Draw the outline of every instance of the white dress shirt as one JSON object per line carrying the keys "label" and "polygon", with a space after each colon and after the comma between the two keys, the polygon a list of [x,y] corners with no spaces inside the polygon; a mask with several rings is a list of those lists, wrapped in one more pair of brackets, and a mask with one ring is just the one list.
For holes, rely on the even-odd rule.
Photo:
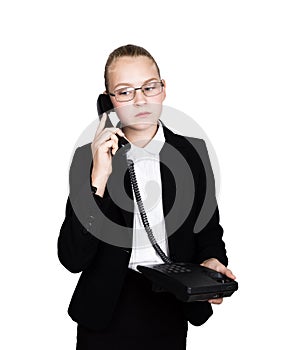
{"label": "white dress shirt", "polygon": [[[157,242],[167,256],[169,252],[164,220],[162,200],[162,191],[160,171],[160,162],[159,153],[163,146],[165,141],[162,124],[158,120],[158,130],[150,142],[144,147],[138,147],[132,144],[130,149],[127,154],[127,158],[131,159],[134,163],[134,167],[137,181],[141,197],[150,227]],[[152,245],[144,228],[136,201],[135,195],[133,190],[134,200],[133,242],[131,257],[129,263],[129,268],[133,269],[139,272],[136,267],[138,265],[149,265],[163,263],[163,261],[156,252]]]}

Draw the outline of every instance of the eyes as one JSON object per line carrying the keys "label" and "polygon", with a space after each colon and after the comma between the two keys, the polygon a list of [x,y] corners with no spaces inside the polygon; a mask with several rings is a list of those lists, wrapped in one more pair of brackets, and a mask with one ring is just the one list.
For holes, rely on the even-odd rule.
{"label": "eyes", "polygon": [[136,92],[136,90],[142,90],[143,94],[148,97],[156,96],[162,92],[163,88],[164,85],[162,81],[154,81],[152,82],[146,83],[144,84],[140,87],[136,88],[129,86],[120,88],[115,90],[114,93],[110,93],[110,95],[115,96],[116,99],[121,102],[124,102],[132,100],[135,96]]}
{"label": "eyes", "polygon": [[148,92],[153,91],[157,89],[157,85],[159,85],[159,82],[150,82],[152,83],[148,83],[141,86],[140,88],[126,87],[119,89],[115,90],[115,94],[127,96],[131,94],[136,90],[142,89],[140,90]]}
{"label": "eyes", "polygon": [[157,89],[156,85],[153,83],[146,85],[143,89],[146,91],[152,91]]}
{"label": "eyes", "polygon": [[119,96],[127,96],[131,94],[132,92],[133,94],[132,88],[130,91],[130,88],[121,88],[123,89],[116,90],[115,93]]}

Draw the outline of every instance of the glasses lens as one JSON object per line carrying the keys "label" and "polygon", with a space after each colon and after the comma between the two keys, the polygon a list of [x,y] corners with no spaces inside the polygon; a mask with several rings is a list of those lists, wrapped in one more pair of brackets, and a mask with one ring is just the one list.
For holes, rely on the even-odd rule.
{"label": "glasses lens", "polygon": [[150,83],[143,85],[142,89],[145,95],[149,97],[157,95],[161,93],[162,92],[163,84],[160,82],[150,82]]}
{"label": "glasses lens", "polygon": [[134,97],[135,92],[134,88],[130,87],[125,87],[114,91],[116,99],[116,100],[120,102],[126,102],[132,100]]}

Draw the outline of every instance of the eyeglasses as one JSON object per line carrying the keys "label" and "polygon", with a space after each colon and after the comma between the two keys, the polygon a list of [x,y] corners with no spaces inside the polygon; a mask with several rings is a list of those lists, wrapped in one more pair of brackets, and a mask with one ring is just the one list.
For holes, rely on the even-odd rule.
{"label": "eyeglasses", "polygon": [[163,91],[164,83],[161,81],[154,81],[152,82],[146,83],[142,85],[143,86],[137,88],[131,87],[125,87],[118,89],[116,89],[113,93],[109,93],[109,95],[114,96],[118,102],[126,102],[130,101],[134,99],[136,94],[136,90],[141,90],[144,95],[148,97],[150,97],[158,95]]}

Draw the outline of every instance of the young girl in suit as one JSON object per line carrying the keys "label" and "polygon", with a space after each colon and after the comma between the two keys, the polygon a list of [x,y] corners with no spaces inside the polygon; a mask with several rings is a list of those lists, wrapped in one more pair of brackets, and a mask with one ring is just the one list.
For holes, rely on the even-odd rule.
{"label": "young girl in suit", "polygon": [[[166,82],[161,78],[159,67],[150,53],[143,48],[133,45],[128,45],[117,48],[109,55],[105,68],[105,92],[110,98],[120,120],[119,127],[106,127],[107,114],[103,114],[92,143],[79,148],[76,152],[72,163],[70,177],[70,195],[68,199],[65,218],[58,241],[58,253],[60,261],[70,272],[82,272],[68,311],[73,320],[77,322],[77,350],[150,349],[185,350],[188,322],[197,325],[204,323],[212,313],[211,303],[220,304],[223,299],[215,299],[204,302],[185,303],[178,301],[172,294],[152,292],[152,284],[136,269],[137,265],[146,265],[163,262],[149,242],[141,221],[136,205],[132,207],[129,214],[121,207],[123,203],[115,203],[114,196],[121,189],[119,185],[127,182],[126,193],[131,191],[131,200],[133,196],[125,174],[120,181],[119,164],[117,160],[118,142],[118,135],[126,138],[132,146],[128,154],[134,160],[136,175],[141,192],[144,196],[148,190],[148,182],[153,181],[163,190],[156,193],[153,189],[154,203],[149,204],[150,199],[147,195],[145,206],[151,227],[158,227],[159,244],[166,254],[181,261],[195,262],[225,274],[231,278],[236,278],[227,267],[227,259],[217,207],[208,222],[198,235],[192,235],[193,225],[196,221],[195,212],[200,211],[206,177],[202,162],[196,150],[185,141],[183,136],[174,134],[159,119],[166,94]],[[190,157],[189,163],[201,180],[197,183],[193,207],[184,226],[191,234],[178,231],[168,239],[166,233],[165,216],[169,213],[170,189],[170,174],[162,164],[165,144],[169,144]],[[130,228],[132,235],[132,246],[127,249],[108,240],[116,224]],[[89,172],[91,193],[78,191],[87,181]],[[200,146],[206,148],[204,140],[197,140]],[[100,209],[97,214],[93,207],[95,202]],[[83,201],[84,196],[93,204]],[[91,221],[85,222],[85,218],[89,217]],[[106,222],[102,216],[109,218]]]}

